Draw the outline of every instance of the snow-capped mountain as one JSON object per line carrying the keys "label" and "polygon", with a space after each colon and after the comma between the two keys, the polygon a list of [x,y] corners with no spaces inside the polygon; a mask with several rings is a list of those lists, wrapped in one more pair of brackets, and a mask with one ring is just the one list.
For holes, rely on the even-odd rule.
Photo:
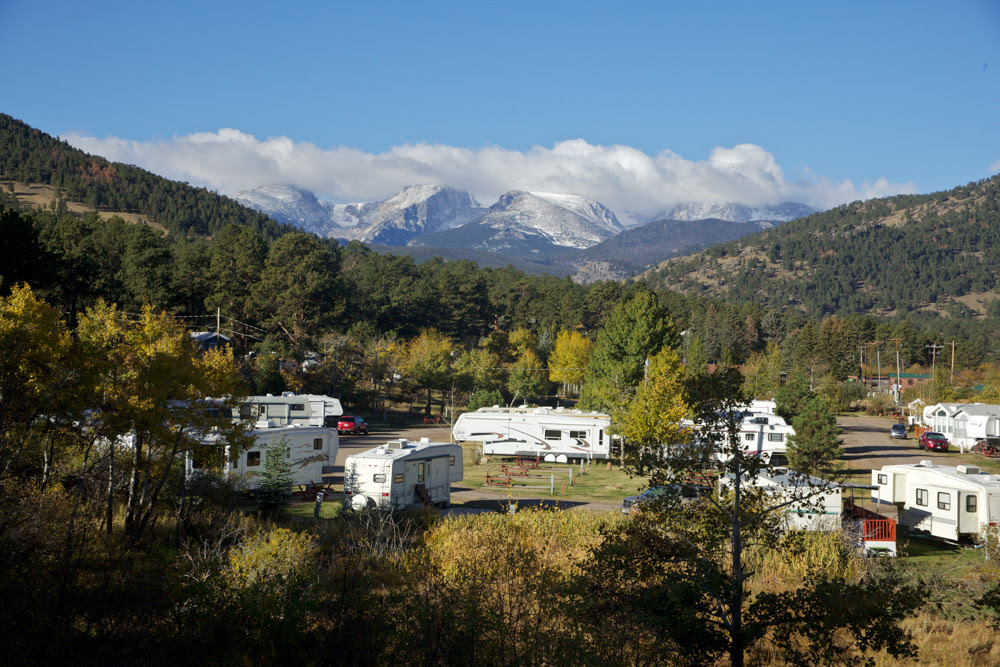
{"label": "snow-capped mountain", "polygon": [[345,219],[350,216],[359,218],[358,226],[347,235],[351,238],[387,245],[405,245],[417,236],[458,227],[481,216],[485,211],[470,193],[449,187],[424,185],[407,187],[394,196],[381,202],[345,207],[340,214]]}
{"label": "snow-capped mountain", "polygon": [[737,203],[681,204],[651,219],[666,219],[686,221],[691,221],[707,219],[717,219],[732,222],[766,221],[773,222],[785,222],[814,213],[816,210],[804,204],[793,202],[784,202],[776,205],[752,207]]}
{"label": "snow-capped mountain", "polygon": [[508,234],[514,232],[540,235],[554,245],[585,249],[621,232],[624,228],[611,210],[598,202],[574,195],[547,193],[533,193],[515,190],[502,195],[497,203],[491,206],[479,224]]}
{"label": "snow-capped mountain", "polygon": [[341,226],[332,218],[327,208],[328,203],[319,201],[313,193],[290,185],[265,185],[254,189],[241,191],[233,197],[237,202],[266,214],[280,222],[293,225],[321,236],[327,236]]}

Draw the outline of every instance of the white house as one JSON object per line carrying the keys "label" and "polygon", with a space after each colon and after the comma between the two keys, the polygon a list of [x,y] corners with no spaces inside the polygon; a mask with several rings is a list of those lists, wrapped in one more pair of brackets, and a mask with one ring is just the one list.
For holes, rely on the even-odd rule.
{"label": "white house", "polygon": [[982,472],[977,466],[961,465],[955,467],[936,465],[929,459],[916,464],[885,465],[881,470],[872,470],[872,499],[881,504],[894,504],[898,509],[898,524],[913,530],[927,532],[936,537],[953,540],[977,536],[984,527],[996,525],[1000,518],[1000,476]]}
{"label": "white house", "polygon": [[1000,437],[1000,406],[988,404],[975,403],[963,406],[953,417],[954,432],[950,442],[959,447],[963,452],[971,448],[978,439],[989,437]]}
{"label": "white house", "polygon": [[954,430],[953,418],[960,409],[966,407],[967,404],[961,403],[937,403],[937,404],[926,406],[923,411],[923,425],[929,430],[944,434],[951,441]]}
{"label": "white house", "polygon": [[914,426],[922,424],[922,410],[926,407],[926,403],[922,398],[917,398],[906,405],[907,410],[909,425]]}

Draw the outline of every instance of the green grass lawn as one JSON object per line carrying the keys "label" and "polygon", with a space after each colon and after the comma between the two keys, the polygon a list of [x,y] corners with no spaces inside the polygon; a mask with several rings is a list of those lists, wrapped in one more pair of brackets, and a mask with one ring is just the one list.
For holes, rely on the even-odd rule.
{"label": "green grass lawn", "polygon": [[[638,493],[646,484],[645,478],[633,478],[615,465],[609,471],[606,461],[595,461],[590,465],[585,465],[582,472],[579,464],[540,463],[537,468],[521,470],[514,462],[496,457],[490,457],[477,465],[476,460],[477,443],[467,443],[463,445],[464,479],[460,486],[475,489],[483,489],[500,494],[516,497],[528,495],[539,497],[582,502],[603,502],[617,504],[624,497]],[[511,485],[486,485],[486,476],[503,480],[509,476],[502,471],[504,464],[509,468]],[[549,493],[554,475],[555,494]]]}
{"label": "green grass lawn", "polygon": [[[288,504],[284,509],[285,514],[292,517],[306,519],[314,519],[314,514],[315,502],[293,501]],[[320,519],[330,519],[335,518],[343,511],[340,496],[338,495],[327,498],[321,505]]]}

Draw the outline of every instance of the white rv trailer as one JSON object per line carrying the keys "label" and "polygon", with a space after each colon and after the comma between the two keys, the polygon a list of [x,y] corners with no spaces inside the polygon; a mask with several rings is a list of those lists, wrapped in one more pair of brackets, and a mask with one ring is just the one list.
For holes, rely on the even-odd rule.
{"label": "white rv trailer", "polygon": [[1000,520],[1000,475],[984,473],[977,466],[961,465],[955,467],[936,465],[928,459],[916,464],[885,465],[881,470],[872,470],[872,484],[877,487],[872,492],[872,499],[879,503],[894,504],[898,509],[898,523],[912,530],[927,532],[936,537],[952,540],[978,535],[984,527],[997,525]]}
{"label": "white rv trailer", "polygon": [[450,484],[463,480],[463,459],[461,445],[445,443],[434,443],[425,437],[418,443],[412,443],[405,439],[396,440],[367,451],[349,456],[345,462],[344,477],[344,503],[357,510],[375,508],[391,510],[430,504],[446,507],[450,504]]}
{"label": "white rv trailer", "polygon": [[[259,477],[264,468],[268,448],[283,441],[289,448],[288,459],[292,466],[293,484],[321,483],[325,468],[335,464],[340,442],[335,428],[300,426],[273,427],[258,424],[258,428],[248,433],[254,440],[254,445],[241,453],[231,452],[229,445],[224,445],[223,460],[223,473],[226,477],[233,476],[244,477],[246,486],[253,488],[259,484]],[[189,452],[186,464],[189,476],[202,467],[198,456],[192,456]],[[201,438],[202,446],[216,447],[221,445],[216,434],[211,434]]]}
{"label": "white rv trailer", "polygon": [[493,406],[462,414],[453,427],[454,441],[478,441],[483,443],[483,453],[489,455],[538,457],[546,461],[565,462],[571,459],[609,459],[611,436],[606,432],[612,423],[608,414],[560,408],[541,407],[537,408],[521,407],[508,408]]}
{"label": "white rv trailer", "polygon": [[[772,472],[762,471],[755,477],[742,483],[765,489],[771,495],[775,505],[788,502],[788,506],[780,510],[782,517],[782,523],[785,530],[832,531],[841,527],[843,510],[842,491],[840,486],[820,478],[800,474],[784,468],[776,468]],[[720,491],[732,487],[734,475],[730,473],[719,478]]]}
{"label": "white rv trailer", "polygon": [[233,420],[251,420],[255,422],[270,422],[276,426],[291,426],[291,425],[336,427],[336,418],[343,414],[343,407],[338,399],[323,395],[299,394],[292,392],[285,392],[278,396],[269,394],[261,396],[249,396],[244,398],[238,407],[233,409]]}
{"label": "white rv trailer", "polygon": [[[774,414],[766,413],[744,412],[740,425],[738,437],[745,454],[761,456],[765,460],[769,460],[773,454],[786,454],[788,445],[788,439],[795,434],[794,428],[787,424],[783,418]],[[727,444],[728,434],[723,431],[714,431],[713,441]],[[699,425],[692,421],[686,419],[684,424],[697,432]],[[718,453],[717,457],[722,460],[728,457]]]}

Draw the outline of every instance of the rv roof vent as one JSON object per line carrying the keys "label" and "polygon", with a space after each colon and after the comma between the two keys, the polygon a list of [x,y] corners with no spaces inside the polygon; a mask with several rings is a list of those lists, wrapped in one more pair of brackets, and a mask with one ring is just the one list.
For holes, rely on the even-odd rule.
{"label": "rv roof vent", "polygon": [[980,468],[976,466],[968,465],[960,465],[956,467],[959,474],[970,475],[976,475],[980,474]]}
{"label": "rv roof vent", "polygon": [[420,443],[423,444],[429,444],[430,442],[430,438],[428,437],[424,437],[420,438]]}
{"label": "rv roof vent", "polygon": [[921,460],[919,464],[921,466],[928,467],[932,467],[934,463],[930,460]]}
{"label": "rv roof vent", "polygon": [[295,392],[291,391],[284,391],[286,392],[282,392],[282,396],[285,397],[292,397],[296,395]]}
{"label": "rv roof vent", "polygon": [[263,420],[255,423],[255,429],[259,429],[274,428],[274,423],[270,420]]}
{"label": "rv roof vent", "polygon": [[401,439],[389,441],[387,444],[387,449],[394,450],[398,450],[406,448],[408,444],[408,440],[405,438],[401,438]]}

